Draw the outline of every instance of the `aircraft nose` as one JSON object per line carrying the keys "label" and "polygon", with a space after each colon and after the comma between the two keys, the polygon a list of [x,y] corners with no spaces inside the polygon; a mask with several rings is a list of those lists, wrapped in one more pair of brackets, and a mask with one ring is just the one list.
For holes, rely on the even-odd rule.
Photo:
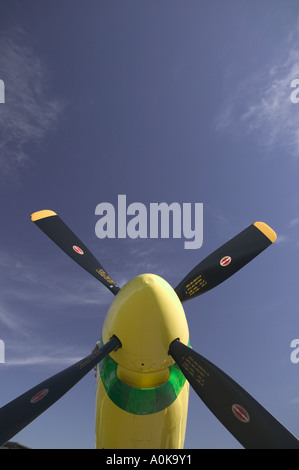
{"label": "aircraft nose", "polygon": [[163,279],[159,276],[147,273],[136,277],[127,283],[116,296],[107,314],[103,328],[103,342],[108,341],[112,335],[116,335],[122,343],[122,348],[110,355],[121,365],[133,371],[157,371],[168,367],[173,363],[173,359],[168,355],[168,349],[171,342],[178,338],[187,345],[189,337],[188,327],[184,311],[181,303],[172,287]]}

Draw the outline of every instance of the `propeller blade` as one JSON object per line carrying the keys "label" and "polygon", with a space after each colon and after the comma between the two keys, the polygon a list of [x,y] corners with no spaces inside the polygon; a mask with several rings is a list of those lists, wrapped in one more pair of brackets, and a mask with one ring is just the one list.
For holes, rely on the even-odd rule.
{"label": "propeller blade", "polygon": [[175,290],[179,298],[183,302],[206,292],[220,284],[235,273],[253,259],[276,240],[276,233],[266,224],[262,222],[255,222],[229,241],[216,250],[196,266],[178,285]]}
{"label": "propeller blade", "polygon": [[3,445],[46,410],[58,400],[78,382],[109,353],[121,347],[121,343],[118,338],[114,336],[102,347],[80,361],[39,384],[4,406],[0,410],[0,447]]}
{"label": "propeller blade", "polygon": [[55,243],[68,255],[77,263],[112,291],[115,296],[121,288],[111,279],[111,278],[103,267],[84,244],[81,241],[69,228],[55,212],[48,210],[44,210],[33,213],[31,216],[31,220]]}
{"label": "propeller blade", "polygon": [[280,423],[250,395],[227,375],[212,363],[178,340],[174,340],[170,345],[169,352],[197,394],[217,418],[228,430],[245,448],[276,449],[299,449],[299,441]]}

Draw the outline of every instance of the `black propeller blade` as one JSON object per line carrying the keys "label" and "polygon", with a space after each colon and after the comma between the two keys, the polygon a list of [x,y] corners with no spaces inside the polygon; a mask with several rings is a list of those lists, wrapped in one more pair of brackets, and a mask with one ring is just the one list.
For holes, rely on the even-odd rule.
{"label": "black propeller blade", "polygon": [[55,212],[46,210],[36,212],[31,215],[31,220],[68,255],[77,263],[102,283],[112,291],[116,295],[120,289],[120,288],[111,278],[102,266],[89,250],[73,232],[69,228]]}
{"label": "black propeller blade", "polygon": [[178,340],[174,340],[170,345],[169,352],[197,394],[217,418],[228,430],[245,448],[266,449],[299,449],[299,441],[280,423],[248,393],[215,365]]}
{"label": "black propeller blade", "polygon": [[114,336],[102,347],[80,361],[39,384],[4,406],[0,410],[0,447],[19,432],[58,400],[78,382],[109,353],[121,347],[121,343],[118,338]]}
{"label": "black propeller blade", "polygon": [[251,225],[211,254],[194,268],[178,285],[175,290],[179,298],[183,302],[206,292],[220,284],[235,273],[253,259],[276,240],[276,234],[268,225],[262,222],[256,222]]}

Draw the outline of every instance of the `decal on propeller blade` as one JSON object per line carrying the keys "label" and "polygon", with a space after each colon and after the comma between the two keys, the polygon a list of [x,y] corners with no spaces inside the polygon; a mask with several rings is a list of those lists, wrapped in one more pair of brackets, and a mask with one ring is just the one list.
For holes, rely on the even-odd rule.
{"label": "decal on propeller blade", "polygon": [[77,246],[73,246],[73,250],[77,253],[81,255],[85,254],[84,253],[82,249]]}
{"label": "decal on propeller blade", "polygon": [[102,269],[96,269],[96,272],[103,278],[111,284],[116,285],[116,284],[106,272]]}
{"label": "decal on propeller blade", "polygon": [[232,260],[230,256],[224,256],[220,261],[220,265],[224,267],[229,265],[230,264]]}
{"label": "decal on propeller blade", "polygon": [[236,404],[235,403],[232,407],[232,411],[235,417],[244,423],[248,423],[250,421],[250,417],[248,413],[245,409],[245,408],[240,405]]}
{"label": "decal on propeller blade", "polygon": [[41,400],[48,394],[49,390],[50,389],[44,389],[40,391],[35,395],[31,398],[30,403],[34,404],[40,401]]}
{"label": "decal on propeller blade", "polygon": [[191,296],[207,285],[207,281],[201,276],[203,275],[199,275],[188,284],[186,286],[186,293],[190,295],[188,296]]}

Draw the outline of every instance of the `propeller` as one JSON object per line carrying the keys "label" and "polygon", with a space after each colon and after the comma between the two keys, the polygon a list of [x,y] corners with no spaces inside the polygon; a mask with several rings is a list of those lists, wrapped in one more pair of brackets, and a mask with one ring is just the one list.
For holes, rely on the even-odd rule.
{"label": "propeller", "polygon": [[[169,353],[197,394],[216,417],[245,448],[259,448],[268,449],[272,448],[299,449],[299,441],[246,391],[219,368],[176,338],[169,346]],[[122,346],[120,341],[115,335],[107,343],[80,361],[34,387],[0,409],[0,448],[8,441],[64,395],[107,355]],[[178,285],[175,290],[182,303],[217,286],[231,276],[273,243],[276,239],[276,234],[269,226],[262,222],[255,222],[211,254],[194,268]],[[44,210],[31,214],[31,220],[69,256],[116,295],[120,289],[88,249],[60,218],[54,211]]]}
{"label": "propeller", "polygon": [[299,441],[278,421],[250,395],[239,385],[215,365],[177,339],[170,344],[169,353],[175,361],[196,393],[217,418],[240,443],[246,448],[253,449],[299,449]]}
{"label": "propeller", "polygon": [[33,213],[31,216],[31,220],[55,243],[78,264],[82,267],[108,288],[115,295],[119,292],[120,288],[111,278],[103,267],[90,251],[62,220],[55,212],[48,210],[44,210]]}
{"label": "propeller", "polygon": [[3,445],[45,411],[65,394],[105,357],[111,352],[121,347],[121,341],[114,335],[106,344],[78,362],[39,384],[4,406],[0,410],[0,447]]}
{"label": "propeller", "polygon": [[277,237],[275,232],[266,224],[262,222],[255,222],[229,241],[223,245],[198,264],[178,285],[175,290],[180,300],[183,302],[202,294],[217,286],[234,274],[274,242]]}

